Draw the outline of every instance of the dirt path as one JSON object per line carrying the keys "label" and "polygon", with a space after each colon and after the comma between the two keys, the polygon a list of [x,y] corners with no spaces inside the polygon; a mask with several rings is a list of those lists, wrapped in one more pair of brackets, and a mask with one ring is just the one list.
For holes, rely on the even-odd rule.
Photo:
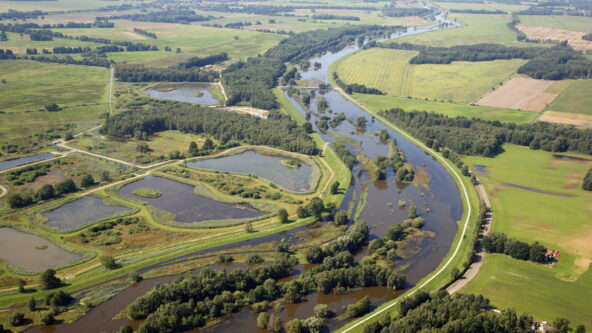
{"label": "dirt path", "polygon": [[[475,254],[475,258],[473,262],[461,277],[447,288],[447,292],[450,294],[456,293],[464,287],[476,277],[483,264],[483,260],[486,252],[482,250]],[[477,191],[481,199],[484,201],[487,211],[482,227],[480,231],[480,235],[484,236],[489,234],[491,230],[491,226],[493,218],[490,201],[484,186],[480,182],[476,187]]]}
{"label": "dirt path", "polygon": [[8,191],[4,186],[0,185],[0,198],[4,197],[8,192]]}
{"label": "dirt path", "polygon": [[226,94],[225,89],[222,83],[222,74],[220,74],[220,78],[218,82],[217,83],[220,87],[225,100],[224,101],[223,105],[226,106],[226,102],[228,101],[228,98]]}

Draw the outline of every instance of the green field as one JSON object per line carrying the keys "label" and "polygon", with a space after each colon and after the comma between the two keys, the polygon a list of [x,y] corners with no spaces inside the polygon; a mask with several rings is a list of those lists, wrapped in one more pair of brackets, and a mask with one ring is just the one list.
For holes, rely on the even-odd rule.
{"label": "green field", "polygon": [[[589,305],[592,277],[588,268],[592,258],[592,228],[589,223],[592,199],[592,192],[583,191],[580,187],[583,176],[592,165],[592,161],[574,161],[555,159],[552,153],[541,151],[534,151],[524,147],[505,145],[505,152],[495,158],[465,157],[465,162],[471,166],[480,165],[487,166],[487,175],[477,174],[485,186],[492,202],[494,214],[493,230],[506,233],[510,236],[530,243],[538,241],[549,248],[561,250],[561,256],[558,264],[554,267],[515,260],[508,257],[488,256],[489,263],[479,275],[464,291],[482,294],[492,300],[493,304],[503,308],[511,307],[534,314],[538,319],[551,321],[556,316],[564,316],[577,323],[591,324],[592,309]],[[513,184],[547,192],[542,193],[511,187],[505,184]]]}
{"label": "green field", "polygon": [[533,46],[529,44],[517,42],[515,33],[508,29],[506,25],[510,19],[510,15],[489,15],[467,14],[450,14],[449,18],[460,22],[462,26],[458,28],[453,28],[403,37],[398,40],[400,42],[406,42],[420,44],[426,44],[432,46],[447,46],[486,43],[500,43],[506,45],[514,45]]}
{"label": "green field", "polygon": [[576,80],[571,83],[546,109],[549,110],[561,112],[576,113],[592,115],[592,80]]}
{"label": "green field", "polygon": [[448,9],[455,9],[464,10],[462,9],[471,10],[487,10],[491,11],[500,10],[508,12],[513,12],[526,9],[529,7],[525,5],[518,5],[498,3],[494,2],[486,3],[475,3],[453,2],[435,2],[435,4],[443,8]]}
{"label": "green field", "polygon": [[584,32],[592,32],[592,18],[580,16],[566,16],[544,15],[523,15],[519,17],[522,24],[530,26],[539,26],[544,27],[561,29]]}
{"label": "green field", "polygon": [[7,33],[8,41],[0,42],[0,48],[9,49],[18,54],[25,54],[27,48],[37,48],[40,53],[43,48],[50,50],[55,47],[89,47],[94,48],[103,44],[94,43],[68,39],[55,38],[51,41],[32,41],[27,38],[16,33]]}
{"label": "green field", "polygon": [[102,0],[86,0],[82,1],[76,0],[44,1],[20,1],[0,0],[0,12],[4,12],[10,9],[14,9],[23,11],[38,10],[54,11],[68,9],[72,10],[75,9],[94,9],[108,6],[109,4]]}
{"label": "green field", "polygon": [[527,123],[533,120],[537,114],[532,112],[526,112],[508,109],[504,109],[489,107],[467,105],[442,102],[427,101],[420,99],[414,99],[376,95],[354,94],[354,98],[366,106],[375,111],[380,111],[398,107],[408,111],[416,110],[427,111],[444,114],[450,117],[454,117],[461,116],[469,118],[477,118],[485,120],[496,120],[504,122]]}
{"label": "green field", "polygon": [[1,84],[0,97],[0,111],[10,112],[43,109],[44,105],[50,103],[55,103],[61,106],[72,106],[84,104],[103,104],[107,102],[109,82],[109,70],[104,68],[83,66],[54,64],[31,61],[18,60],[0,61],[0,78],[5,79],[7,83]]}
{"label": "green field", "polygon": [[424,98],[462,103],[470,103],[515,73],[518,67],[523,64],[525,60],[500,60],[481,62],[454,62],[450,64],[438,65],[429,64],[415,65],[408,64],[409,60],[417,53],[413,51],[383,49],[377,48],[358,52],[341,60],[335,65],[335,69],[343,81],[347,83],[356,83],[379,89],[392,96]]}

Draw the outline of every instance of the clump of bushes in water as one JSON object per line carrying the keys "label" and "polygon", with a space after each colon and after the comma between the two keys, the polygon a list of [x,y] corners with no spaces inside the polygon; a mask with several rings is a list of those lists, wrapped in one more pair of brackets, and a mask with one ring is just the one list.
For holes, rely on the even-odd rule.
{"label": "clump of bushes in water", "polygon": [[161,192],[155,189],[149,188],[140,188],[133,191],[133,194],[141,197],[148,198],[156,198],[161,196],[162,194]]}
{"label": "clump of bushes in water", "polygon": [[289,159],[291,160],[281,160],[280,163],[288,167],[295,168],[299,168],[301,167],[301,163],[299,160],[293,159]]}
{"label": "clump of bushes in water", "polygon": [[398,247],[397,242],[405,240],[408,235],[415,230],[423,229],[424,221],[423,217],[418,217],[416,211],[417,211],[415,206],[411,206],[409,210],[409,218],[405,220],[402,224],[397,224],[391,225],[388,229],[385,237],[374,240],[370,242],[369,247],[370,251],[379,257],[382,257],[388,260],[394,260],[398,256],[396,251]]}

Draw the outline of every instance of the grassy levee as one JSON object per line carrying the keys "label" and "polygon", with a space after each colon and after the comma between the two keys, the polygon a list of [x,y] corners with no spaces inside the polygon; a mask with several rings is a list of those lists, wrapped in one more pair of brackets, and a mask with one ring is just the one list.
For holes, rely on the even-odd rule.
{"label": "grassy levee", "polygon": [[364,326],[380,319],[382,314],[395,310],[400,298],[410,296],[420,290],[431,292],[443,288],[450,282],[452,269],[456,268],[462,271],[463,266],[472,250],[473,240],[477,223],[479,204],[479,199],[477,194],[469,179],[460,175],[460,170],[440,154],[434,151],[412,136],[405,131],[397,127],[375,112],[364,107],[351,97],[346,94],[346,97],[358,105],[377,119],[396,131],[439,160],[442,165],[447,169],[460,189],[463,206],[463,214],[458,224],[458,231],[447,255],[442,261],[436,270],[422,279],[413,287],[408,290],[400,297],[384,304],[365,316],[352,321],[340,328],[337,332],[361,332]]}
{"label": "grassy levee", "polygon": [[[495,216],[492,231],[502,232],[511,237],[530,243],[537,241],[546,247],[559,250],[561,254],[557,263],[546,265],[517,260],[505,255],[487,255],[482,271],[461,292],[478,293],[489,298],[494,306],[502,308],[514,308],[520,312],[527,312],[537,319],[551,322],[558,317],[568,318],[575,325],[582,324],[592,327],[592,308],[589,303],[592,298],[592,271],[589,266],[592,261],[592,229],[590,225],[592,192],[581,190],[581,182],[588,169],[592,166],[592,157],[574,154],[568,155],[589,160],[554,159],[553,153],[511,145],[504,145],[504,152],[494,158],[474,157],[465,157],[464,161],[470,166],[480,165],[486,167],[487,174],[478,174],[489,195]],[[522,186],[527,188],[516,188],[507,184]]]}
{"label": "grassy levee", "polygon": [[[266,236],[286,231],[312,223],[314,218],[306,218],[287,224],[280,224],[273,221],[263,222],[259,225],[255,225],[256,232],[247,233],[242,226],[229,227],[227,234],[209,238],[205,237],[197,241],[195,239],[172,244],[166,244],[130,253],[123,256],[116,257],[117,261],[126,263],[116,270],[108,270],[100,264],[98,257],[86,263],[80,270],[86,270],[77,275],[74,267],[71,270],[76,277],[67,281],[67,285],[59,289],[68,292],[72,292],[98,284],[162,262],[195,252]],[[334,202],[338,207],[345,196],[344,190],[334,196],[327,190],[334,180],[338,180],[343,188],[348,188],[351,177],[351,172],[328,146],[324,151],[320,167],[328,175],[323,175],[323,186],[318,188],[316,192],[323,196],[325,203]],[[56,290],[40,290],[34,293],[19,293],[15,290],[0,292],[0,307],[4,307],[25,302],[32,296],[38,299],[42,299],[48,294]],[[161,228],[179,231],[180,229],[167,226],[155,222],[144,206],[130,200],[121,200],[133,206],[141,209],[139,214],[147,219],[150,224],[155,225]],[[324,142],[318,135],[312,134],[314,140],[320,147],[324,147]],[[300,123],[304,122],[304,118],[299,119],[293,114],[296,121]],[[196,232],[186,228],[185,232]]]}

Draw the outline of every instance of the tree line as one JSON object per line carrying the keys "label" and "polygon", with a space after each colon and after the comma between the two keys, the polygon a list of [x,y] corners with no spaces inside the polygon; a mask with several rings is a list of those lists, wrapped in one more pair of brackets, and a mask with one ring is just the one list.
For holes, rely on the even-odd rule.
{"label": "tree line", "polygon": [[366,87],[365,85],[353,83],[354,84],[347,84],[341,80],[336,72],[333,72],[333,78],[336,84],[343,90],[348,94],[357,93],[367,94],[380,95],[386,95],[386,93],[378,89]]}
{"label": "tree line", "polygon": [[488,253],[500,253],[508,255],[516,259],[534,261],[532,262],[544,263],[549,260],[546,255],[547,248],[537,242],[531,244],[511,238],[502,233],[496,232],[492,232],[492,233],[482,238],[480,244]]}
{"label": "tree line", "polygon": [[243,114],[178,103],[165,103],[146,110],[129,110],[108,118],[101,131],[102,133],[119,137],[133,136],[140,137],[157,132],[175,129],[186,133],[205,134],[210,135],[224,144],[232,140],[258,145],[268,145],[289,151],[312,155],[318,154],[319,150],[304,128],[299,126],[286,115],[276,112],[270,113],[267,120]]}
{"label": "tree line", "polygon": [[314,20],[337,20],[356,21],[360,21],[360,17],[356,16],[348,16],[329,14],[315,14],[310,17]]}
{"label": "tree line", "polygon": [[223,53],[202,57],[193,57],[177,65],[182,68],[189,69],[197,67],[202,67],[219,63],[228,60],[229,58],[227,53],[223,52]]}
{"label": "tree line", "polygon": [[[433,294],[429,294],[422,291],[401,300],[395,315],[387,314],[377,321],[365,326],[362,333],[372,333],[451,332],[478,332],[501,333],[513,332],[518,333],[530,333],[534,330],[538,331],[539,323],[535,322],[533,317],[525,313],[519,314],[513,309],[502,310],[500,314],[490,311],[490,300],[480,295],[449,295],[444,289]],[[568,333],[574,331],[567,319],[557,318],[552,322],[553,332],[558,333]],[[576,333],[585,333],[585,327],[581,325],[575,328]]]}
{"label": "tree line", "polygon": [[160,68],[147,67],[143,65],[120,64],[116,66],[115,75],[118,80],[125,82],[158,82],[162,81],[177,82],[214,82],[215,79],[219,78],[219,74],[215,71],[203,70],[191,70],[178,67]]}
{"label": "tree line", "polygon": [[9,11],[0,13],[0,20],[15,20],[34,19],[48,14],[48,12],[37,10],[35,10],[27,12],[18,11],[18,10],[9,9],[7,10]]}
{"label": "tree line", "polygon": [[592,191],[592,168],[590,168],[583,179],[582,188],[583,190]]}
{"label": "tree line", "polygon": [[419,16],[425,16],[434,14],[433,10],[426,8],[406,8],[394,7],[393,5],[382,8],[381,11],[384,16],[391,17],[398,17]]}
{"label": "tree line", "polygon": [[413,135],[425,142],[430,141],[434,145],[446,147],[460,154],[467,155],[476,155],[492,157],[502,152],[502,144],[510,143],[522,146],[527,146],[531,149],[557,152],[572,151],[587,154],[592,154],[592,129],[581,129],[571,126],[541,122],[526,124],[502,123],[498,121],[487,121],[474,118],[470,119],[463,117],[450,118],[449,116],[423,111],[416,111],[406,112],[399,108],[379,112],[382,116],[408,131]]}
{"label": "tree line", "polygon": [[205,16],[196,14],[195,10],[187,9],[171,9],[169,10],[157,11],[145,13],[132,14],[108,16],[109,17],[101,17],[101,20],[110,19],[124,19],[143,22],[154,22],[175,23],[188,24],[192,22],[206,21],[215,18],[212,16]]}
{"label": "tree line", "polygon": [[134,28],[133,31],[139,34],[149,37],[153,39],[157,39],[157,35],[154,33],[138,28]]}
{"label": "tree line", "polygon": [[472,9],[450,9],[449,12],[451,13],[455,13],[476,14],[491,14],[489,15],[498,14],[506,14],[508,13],[502,10],[498,10]]}
{"label": "tree line", "polygon": [[222,81],[225,86],[228,97],[227,105],[234,105],[245,101],[255,107],[266,109],[273,109],[277,107],[277,102],[271,90],[286,70],[285,63],[290,62],[296,64],[321,52],[326,51],[338,50],[356,41],[357,37],[373,34],[383,35],[388,31],[393,31],[397,27],[363,26],[349,26],[319,31],[308,31],[289,37],[267,51],[261,56],[250,58],[246,61],[234,63],[224,71]]}
{"label": "tree line", "polygon": [[447,47],[434,47],[404,43],[392,43],[380,46],[387,48],[419,51],[420,53],[409,60],[410,64],[447,64],[453,61],[488,61],[500,59],[526,59],[530,60],[518,69],[518,73],[527,75],[536,79],[556,80],[590,78],[592,74],[592,61],[569,47],[565,43],[550,48],[530,47],[526,48],[518,47],[508,47],[496,44],[482,44]]}
{"label": "tree line", "polygon": [[95,181],[91,174],[86,174],[81,178],[80,187],[77,187],[74,181],[70,178],[68,178],[54,185],[49,184],[45,184],[38,190],[33,193],[29,192],[17,193],[10,194],[8,197],[8,202],[11,208],[21,208],[43,201],[49,200],[71,193],[78,191],[81,188],[87,188],[95,184]]}

